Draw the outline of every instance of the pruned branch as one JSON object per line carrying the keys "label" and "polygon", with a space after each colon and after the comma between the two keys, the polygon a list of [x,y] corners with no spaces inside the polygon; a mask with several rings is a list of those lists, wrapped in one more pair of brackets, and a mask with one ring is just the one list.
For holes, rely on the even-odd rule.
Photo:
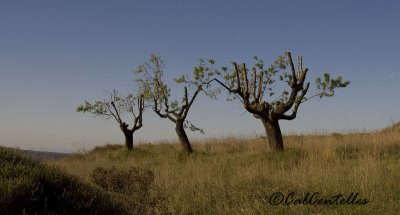
{"label": "pruned branch", "polygon": [[[298,81],[296,77],[296,72],[292,60],[290,52],[287,52],[287,54],[292,73],[292,81],[288,84],[291,88],[291,92],[289,98],[286,102],[282,103],[275,109],[274,114],[280,116],[282,115],[292,108],[292,107],[296,102],[297,95],[300,91],[304,92],[304,87],[305,89],[304,82],[308,71],[307,67],[304,71],[298,71],[299,76],[300,74]],[[302,59],[303,58],[299,57],[298,66],[299,69],[302,69]],[[297,104],[297,106],[301,104],[301,99]],[[297,108],[295,106],[296,111],[297,113]],[[308,91],[308,87],[306,87],[307,89]]]}
{"label": "pruned branch", "polygon": [[262,97],[262,88],[263,82],[262,84],[263,80],[263,72],[260,72],[259,80],[258,89],[258,93],[256,98],[256,102],[260,102],[260,100]]}
{"label": "pruned branch", "polygon": [[243,62],[243,68],[242,73],[243,75],[243,79],[245,83],[244,88],[245,86],[243,93],[244,97],[243,97],[245,104],[248,103],[249,103],[249,86],[247,74],[247,70],[245,65]]}
{"label": "pruned branch", "polygon": [[[309,99],[305,96],[309,88],[309,83],[305,84],[305,80],[308,72],[308,68],[303,68],[303,59],[300,55],[297,59],[297,66],[296,68],[290,52],[286,52],[286,57],[281,56],[266,70],[263,69],[263,61],[255,57],[257,63],[252,69],[252,76],[250,81],[247,72],[246,64],[239,65],[235,62],[233,62],[234,69],[231,73],[227,73],[227,69],[222,69],[226,72],[225,79],[227,81],[224,82],[217,78],[214,79],[220,86],[238,98],[243,104],[247,111],[255,115],[262,115],[265,117],[283,119],[291,119],[295,118],[300,104]],[[267,90],[269,96],[273,96],[272,85],[275,81],[275,76],[278,71],[285,69],[288,64],[290,68],[290,74],[284,73],[280,76],[280,80],[285,82],[291,87],[289,91],[284,91],[279,99],[270,103],[262,99]],[[330,80],[328,75],[324,75],[324,81],[317,80],[317,88],[321,91],[316,96],[332,96],[334,89],[347,86],[350,82],[342,82],[340,76],[334,80]],[[292,114],[288,115],[284,114],[292,109]],[[234,84],[230,84],[232,80]]]}
{"label": "pruned branch", "polygon": [[255,101],[257,97],[256,94],[257,88],[256,84],[257,85],[256,70],[254,68],[253,73],[253,78],[252,76],[253,80],[252,79],[253,83],[253,88],[252,92],[253,98]]}
{"label": "pruned branch", "polygon": [[[292,74],[292,82],[290,84],[291,87],[295,87],[294,86],[297,82],[296,74],[294,65],[292,60],[291,53],[289,52],[287,52],[288,60],[288,62],[290,66]],[[298,70],[299,73],[302,70]]]}
{"label": "pruned branch", "polygon": [[232,90],[234,94],[236,92],[241,92],[241,83],[240,78],[239,71],[238,67],[236,63],[234,63],[234,69],[236,76],[237,84],[237,88]]}
{"label": "pruned branch", "polygon": [[142,93],[137,99],[137,104],[139,105],[138,109],[139,112],[136,118],[136,114],[134,117],[134,125],[132,129],[132,133],[133,132],[139,129],[143,126],[143,114],[145,109],[144,96]]}

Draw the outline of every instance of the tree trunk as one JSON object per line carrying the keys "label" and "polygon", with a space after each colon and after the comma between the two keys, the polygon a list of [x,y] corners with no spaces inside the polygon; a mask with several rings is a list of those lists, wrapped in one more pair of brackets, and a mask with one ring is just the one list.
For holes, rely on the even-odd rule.
{"label": "tree trunk", "polygon": [[180,142],[183,146],[185,151],[189,154],[193,152],[193,151],[188,138],[184,129],[183,122],[184,121],[177,121],[175,130],[179,138]]}
{"label": "tree trunk", "polygon": [[271,150],[274,151],[283,151],[284,149],[283,140],[281,130],[279,125],[278,120],[272,120],[261,118],[261,120],[265,128],[267,136],[268,143]]}
{"label": "tree trunk", "polygon": [[132,150],[133,148],[133,132],[127,131],[122,132],[124,133],[125,137],[125,145],[128,150]]}

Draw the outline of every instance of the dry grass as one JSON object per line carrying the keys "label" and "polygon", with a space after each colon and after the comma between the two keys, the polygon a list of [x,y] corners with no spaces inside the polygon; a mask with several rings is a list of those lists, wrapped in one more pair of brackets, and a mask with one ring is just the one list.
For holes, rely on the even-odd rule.
{"label": "dry grass", "polygon": [[[270,153],[264,138],[250,139],[231,138],[206,140],[194,144],[195,153],[189,157],[181,153],[179,144],[164,143],[139,145],[132,153],[118,146],[109,146],[97,149],[83,155],[78,155],[59,161],[53,161],[48,163],[62,168],[89,183],[92,172],[99,167],[110,168],[116,166],[123,168],[136,167],[153,170],[155,188],[166,197],[163,208],[157,213],[166,214],[397,214],[400,210],[400,133],[398,127],[371,133],[298,136],[288,136],[284,138],[286,151],[282,153]],[[367,199],[367,205],[328,205],[292,204],[270,205],[269,198],[276,192],[281,192],[286,195],[290,192],[295,192],[295,196],[300,197],[308,193],[319,192],[321,198],[328,198],[340,194],[347,196],[351,193],[359,193],[358,199]]]}

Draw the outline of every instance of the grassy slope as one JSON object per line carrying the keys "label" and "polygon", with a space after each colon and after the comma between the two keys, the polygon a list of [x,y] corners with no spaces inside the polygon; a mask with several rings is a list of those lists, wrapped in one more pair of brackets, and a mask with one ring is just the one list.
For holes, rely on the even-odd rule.
{"label": "grassy slope", "polygon": [[122,201],[119,201],[107,192],[88,184],[83,183],[76,177],[63,172],[54,167],[49,167],[39,162],[27,157],[18,151],[0,146],[0,214],[110,214],[115,213],[124,214],[128,214],[127,209]]}
{"label": "grassy slope", "polygon": [[[200,143],[194,144],[195,153],[190,158],[180,153],[180,146],[176,144],[161,143],[156,145],[147,144],[138,146],[133,152],[127,152],[122,147],[112,146],[100,148],[84,155],[79,155],[62,160],[49,162],[49,164],[63,168],[84,181],[90,183],[90,174],[97,167],[112,167],[116,166],[120,168],[139,167],[153,170],[155,177],[155,185],[166,198],[162,212],[177,214],[364,214],[397,214],[400,209],[400,133],[398,127],[368,134],[297,136],[285,137],[286,151],[282,153],[271,153],[262,139],[247,140],[236,138],[206,140]],[[286,194],[292,190],[298,197],[308,192],[319,192],[321,196],[326,198],[339,194],[348,195],[352,192],[358,192],[361,199],[366,198],[369,202],[365,205],[280,205],[274,206],[268,203],[269,196],[278,191]]]}

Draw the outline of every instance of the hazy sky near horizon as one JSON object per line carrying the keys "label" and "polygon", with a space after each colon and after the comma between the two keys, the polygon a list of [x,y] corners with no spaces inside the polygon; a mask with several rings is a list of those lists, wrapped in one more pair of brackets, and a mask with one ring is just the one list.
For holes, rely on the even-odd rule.
{"label": "hazy sky near horizon", "polygon": [[[333,98],[311,101],[300,106],[298,117],[292,121],[281,121],[282,133],[336,132],[378,129],[400,119],[400,53],[400,12],[400,1],[201,1],[44,1],[5,1],[0,1],[0,145],[27,149],[68,152],[110,143],[122,143],[124,138],[116,123],[112,119],[106,120],[75,112],[76,107],[86,100],[91,101],[105,98],[104,90],[118,89],[123,95],[132,91],[134,77],[132,71],[153,53],[160,55],[165,61],[169,79],[187,73],[191,73],[199,58],[214,58],[218,66],[227,66],[231,60],[252,64],[252,56],[258,55],[268,64],[287,51],[291,51],[293,56],[303,55],[304,65],[310,69],[308,79],[313,85],[315,78],[325,72],[342,76],[352,83],[347,89],[339,90]],[[226,102],[223,96],[217,101],[210,100],[201,95],[189,113],[188,120],[205,129],[206,135],[194,134],[188,131],[189,138],[203,138],[233,135],[263,135],[264,131],[261,122],[245,112],[241,104]],[[160,119],[149,110],[145,115],[144,127],[135,134],[135,143],[177,139],[173,124],[167,120]],[[176,95],[182,96],[182,88],[172,87]]]}

